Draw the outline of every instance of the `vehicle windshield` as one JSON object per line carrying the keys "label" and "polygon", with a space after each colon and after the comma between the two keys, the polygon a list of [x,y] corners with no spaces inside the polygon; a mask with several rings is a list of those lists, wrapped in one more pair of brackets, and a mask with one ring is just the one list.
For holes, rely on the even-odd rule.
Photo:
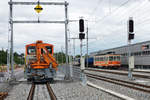
{"label": "vehicle windshield", "polygon": [[52,54],[52,47],[48,46],[46,46],[47,49],[50,54]]}
{"label": "vehicle windshield", "polygon": [[27,49],[27,54],[31,54],[31,55],[36,53],[36,49],[35,46],[29,46]]}

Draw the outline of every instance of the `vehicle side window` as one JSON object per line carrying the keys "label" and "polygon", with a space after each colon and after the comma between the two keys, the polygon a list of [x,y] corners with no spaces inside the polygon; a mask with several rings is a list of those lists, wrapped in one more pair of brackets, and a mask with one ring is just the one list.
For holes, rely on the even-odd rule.
{"label": "vehicle side window", "polygon": [[120,61],[120,56],[117,56],[117,61]]}
{"label": "vehicle side window", "polygon": [[113,56],[109,56],[109,61],[113,61]]}
{"label": "vehicle side window", "polygon": [[101,57],[99,57],[99,61],[101,61]]}
{"label": "vehicle side window", "polygon": [[107,55],[105,58],[105,61],[109,60],[108,59]]}
{"label": "vehicle side window", "polygon": [[116,61],[116,56],[113,56],[113,61]]}
{"label": "vehicle side window", "polygon": [[101,57],[101,61],[103,61],[103,57]]}
{"label": "vehicle side window", "polygon": [[97,61],[100,61],[100,57],[97,57]]}
{"label": "vehicle side window", "polygon": [[98,58],[97,56],[96,61],[99,61],[99,57]]}

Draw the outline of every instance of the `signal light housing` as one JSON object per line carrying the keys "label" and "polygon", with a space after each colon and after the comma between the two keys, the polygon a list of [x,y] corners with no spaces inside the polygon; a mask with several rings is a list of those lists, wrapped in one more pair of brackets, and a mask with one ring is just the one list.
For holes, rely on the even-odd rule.
{"label": "signal light housing", "polygon": [[131,18],[129,21],[129,32],[132,32],[130,33],[134,32],[134,22]]}
{"label": "signal light housing", "polygon": [[79,32],[84,32],[84,21],[85,20],[81,19],[79,21]]}

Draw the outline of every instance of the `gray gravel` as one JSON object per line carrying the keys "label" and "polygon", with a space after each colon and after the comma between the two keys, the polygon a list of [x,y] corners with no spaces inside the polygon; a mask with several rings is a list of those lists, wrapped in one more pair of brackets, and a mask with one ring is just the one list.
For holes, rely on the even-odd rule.
{"label": "gray gravel", "polygon": [[140,78],[135,77],[133,76],[135,80],[131,80],[133,81],[129,80],[128,76],[120,75],[108,73],[99,72],[93,71],[86,71],[88,70],[84,71],[92,74],[101,75],[107,77],[115,78],[116,79],[128,81],[137,83],[142,84],[149,85],[150,87],[150,79]]}
{"label": "gray gravel", "polygon": [[[86,69],[89,69],[102,70],[106,71],[105,70],[112,72],[116,72],[127,73],[129,72],[125,70],[113,69],[106,69],[96,68],[92,67],[94,68],[91,67]],[[134,72],[135,71],[140,71],[140,70],[134,69],[133,73],[134,74],[138,74],[143,75],[150,76],[150,70],[146,70],[148,71],[144,70],[145,71],[149,73],[145,73],[141,70],[141,72]]]}
{"label": "gray gravel", "polygon": [[34,96],[34,100],[51,100],[49,95],[48,92],[47,88],[45,84],[38,84],[40,85],[36,85],[35,90]]}
{"label": "gray gravel", "polygon": [[[7,82],[6,78],[5,76],[3,82],[0,82],[0,92],[9,92],[15,84],[8,83],[8,80]],[[24,71],[22,70],[18,70],[13,72],[16,74],[14,74],[16,78],[16,80],[20,80],[24,75]],[[7,74],[3,75],[6,76],[6,75]],[[16,83],[16,85],[17,85],[17,84]]]}
{"label": "gray gravel", "polygon": [[[87,86],[82,86],[80,82],[78,81],[71,81],[73,82],[65,81],[56,81],[55,83],[51,84],[52,88],[58,99],[59,100],[120,100],[120,99],[104,92],[98,90],[94,88]],[[9,96],[5,99],[8,100],[26,100],[28,96],[30,90],[31,84],[20,84],[15,86],[14,86],[12,90],[9,92]],[[40,85],[36,85],[35,89],[34,100],[50,100],[50,98],[47,90],[46,85],[38,84]]]}
{"label": "gray gravel", "polygon": [[[119,100],[121,99],[114,96],[99,90],[88,86],[82,86],[79,80],[80,80],[80,70],[78,69],[74,69],[73,72],[73,76],[75,77],[73,81],[69,81],[59,80],[55,81],[52,85],[51,83],[52,88],[58,99],[59,100]],[[120,86],[105,82],[89,78],[88,79],[88,80],[95,84],[104,88],[113,90],[114,91],[125,95],[136,99],[139,100],[150,100],[150,95],[148,94],[137,91]],[[20,84],[14,86],[9,93],[9,96],[5,99],[8,100],[26,100],[31,86],[31,84],[24,83],[20,83]],[[34,100],[50,100],[50,98],[47,90],[46,85],[38,84],[35,89]]]}
{"label": "gray gravel", "polygon": [[30,90],[31,84],[18,84],[20,85],[15,85],[9,93],[9,94],[5,100],[26,100],[28,96],[28,94]]}
{"label": "gray gravel", "polygon": [[71,82],[62,82],[60,81],[54,84],[51,84],[52,88],[58,99],[59,100],[120,100],[120,99],[111,95],[96,89],[88,86],[82,86],[80,82],[79,81]]}
{"label": "gray gravel", "polygon": [[[95,84],[107,89],[111,89],[111,90],[125,95],[133,98],[137,100],[150,100],[150,94],[135,90],[125,87],[118,85],[117,85],[103,81],[94,79],[92,78],[88,78],[89,81]],[[106,73],[104,74],[103,75],[115,78],[119,78],[119,76],[107,75]],[[92,74],[98,74],[100,73],[92,72]],[[120,77],[122,79],[123,79],[121,75]]]}
{"label": "gray gravel", "polygon": [[150,94],[141,92],[136,90],[135,90],[125,87],[117,85],[102,81],[89,78],[87,79],[91,81],[91,82],[100,86],[107,89],[111,89],[111,90],[125,95],[133,98],[137,100],[150,100]]}

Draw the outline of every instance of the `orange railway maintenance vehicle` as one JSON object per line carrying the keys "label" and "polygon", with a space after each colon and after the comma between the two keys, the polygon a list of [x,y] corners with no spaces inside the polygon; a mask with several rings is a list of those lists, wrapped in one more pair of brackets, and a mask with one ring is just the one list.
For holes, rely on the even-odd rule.
{"label": "orange railway maintenance vehicle", "polygon": [[26,77],[28,81],[52,81],[53,79],[56,75],[57,67],[58,65],[54,57],[53,58],[54,49],[53,51],[54,47],[52,44],[43,43],[43,42],[39,40],[35,43],[34,43],[26,45],[25,58],[25,77]]}

